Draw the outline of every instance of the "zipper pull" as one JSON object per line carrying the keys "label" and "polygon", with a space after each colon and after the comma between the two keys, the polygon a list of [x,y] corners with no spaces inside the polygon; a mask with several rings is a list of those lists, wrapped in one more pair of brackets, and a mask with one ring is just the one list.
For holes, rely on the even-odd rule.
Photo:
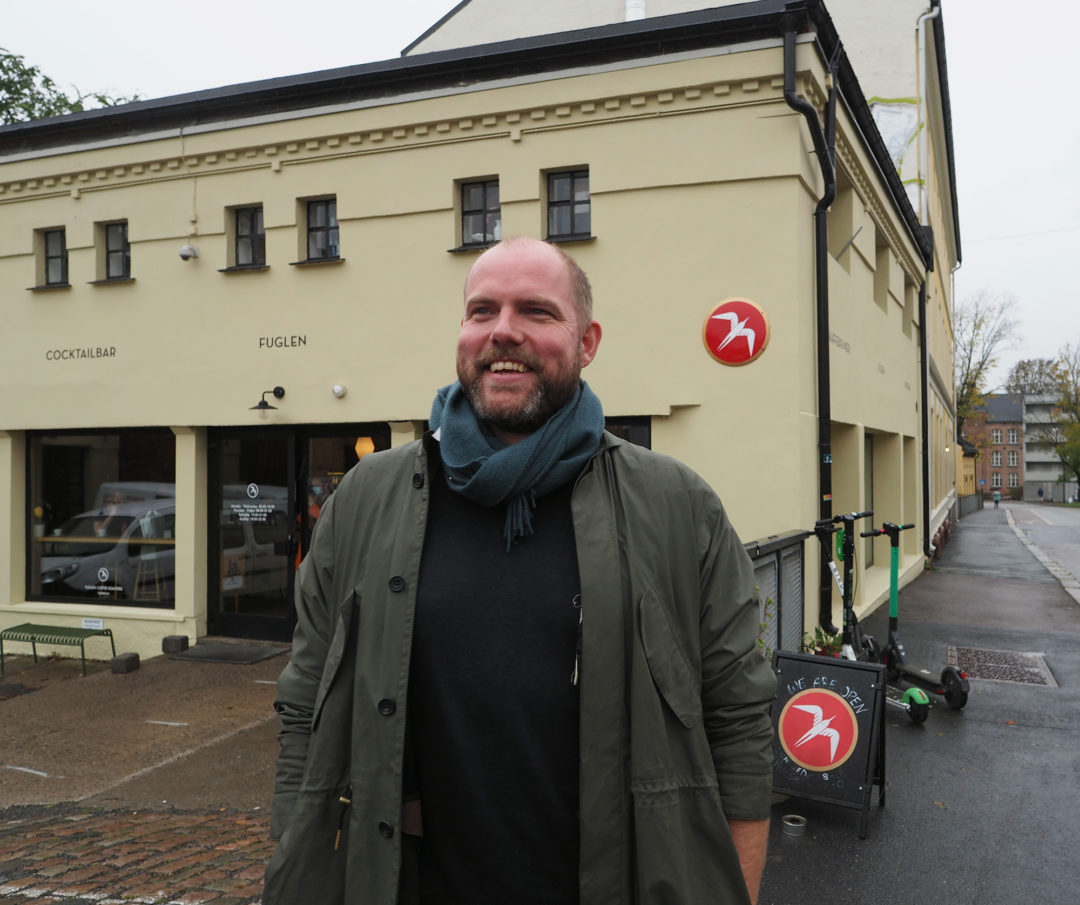
{"label": "zipper pull", "polygon": [[346,789],[345,794],[339,796],[339,802],[342,806],[339,818],[339,825],[336,832],[333,850],[338,852],[346,815],[348,808],[351,804],[351,795],[352,793],[351,786]]}

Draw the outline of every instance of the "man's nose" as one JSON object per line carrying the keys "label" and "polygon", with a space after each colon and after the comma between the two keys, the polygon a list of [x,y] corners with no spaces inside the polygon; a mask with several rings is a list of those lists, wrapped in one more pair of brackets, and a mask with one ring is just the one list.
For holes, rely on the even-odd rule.
{"label": "man's nose", "polygon": [[519,345],[523,340],[520,319],[513,310],[504,308],[499,313],[492,327],[491,338],[493,342]]}

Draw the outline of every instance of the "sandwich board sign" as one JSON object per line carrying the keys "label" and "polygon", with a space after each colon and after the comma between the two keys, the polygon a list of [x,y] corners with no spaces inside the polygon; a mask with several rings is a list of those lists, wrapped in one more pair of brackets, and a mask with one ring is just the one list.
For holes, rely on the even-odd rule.
{"label": "sandwich board sign", "polygon": [[873,785],[879,786],[879,806],[885,806],[885,664],[857,662],[814,655],[777,651],[773,658],[773,669],[777,676],[777,699],[773,709],[773,791],[861,810],[860,837],[865,839]]}

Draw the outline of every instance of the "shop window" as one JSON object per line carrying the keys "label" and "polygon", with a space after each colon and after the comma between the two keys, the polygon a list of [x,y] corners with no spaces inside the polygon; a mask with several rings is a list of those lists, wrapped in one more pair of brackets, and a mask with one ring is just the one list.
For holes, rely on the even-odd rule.
{"label": "shop window", "polygon": [[175,440],[169,430],[151,429],[132,431],[31,434],[28,459],[27,599],[121,605],[171,607],[174,601],[175,525]]}
{"label": "shop window", "polygon": [[569,171],[547,173],[547,235],[549,239],[568,240],[591,238],[591,205],[588,168]]}
{"label": "shop window", "polygon": [[336,260],[340,258],[339,229],[335,197],[307,201],[306,207],[307,213],[307,262],[318,261]]}
{"label": "shop window", "polygon": [[497,178],[483,181],[463,182],[460,187],[461,235],[461,247],[471,247],[488,245],[501,240],[501,211],[499,185]]}

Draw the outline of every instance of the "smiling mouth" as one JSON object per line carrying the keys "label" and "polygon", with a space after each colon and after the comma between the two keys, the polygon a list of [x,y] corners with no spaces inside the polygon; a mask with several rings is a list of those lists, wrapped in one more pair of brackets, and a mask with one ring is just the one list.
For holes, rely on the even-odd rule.
{"label": "smiling mouth", "polygon": [[488,367],[489,372],[510,372],[525,373],[530,370],[526,365],[515,361],[499,360],[491,363]]}

